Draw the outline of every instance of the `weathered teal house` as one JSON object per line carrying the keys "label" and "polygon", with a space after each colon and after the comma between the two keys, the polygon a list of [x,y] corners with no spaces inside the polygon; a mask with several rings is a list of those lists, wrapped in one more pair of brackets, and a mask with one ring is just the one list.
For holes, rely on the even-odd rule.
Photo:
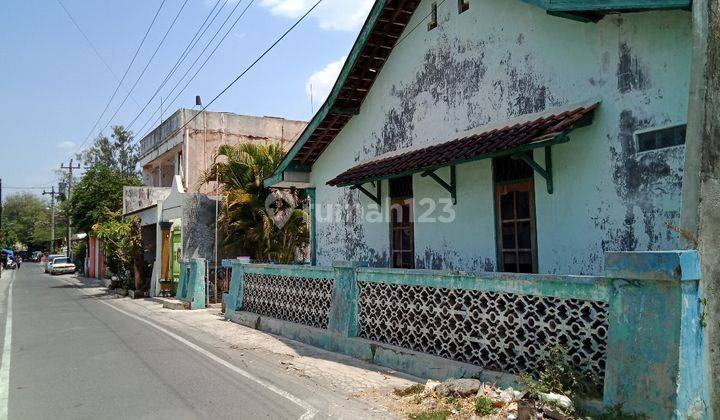
{"label": "weathered teal house", "polygon": [[480,373],[490,380],[504,381],[521,372],[538,373],[551,347],[564,346],[569,362],[599,379],[602,389],[597,398],[606,406],[616,405],[657,418],[710,418],[712,409],[705,308],[698,251],[674,251],[687,247],[680,237],[687,163],[686,139],[696,84],[693,52],[703,8],[686,0],[377,0],[328,98],[265,186],[307,189],[311,198],[312,266],[234,265],[227,317],[235,321],[419,375],[439,377]]}
{"label": "weathered teal house", "polygon": [[[390,22],[369,20],[352,51],[330,97],[285,160],[281,171],[267,185],[294,185],[315,190],[315,262],[326,266],[339,259],[369,261],[371,266],[571,274],[597,274],[603,271],[603,251],[676,250],[680,208],[685,128],[687,122],[691,56],[691,14],[681,7],[632,13],[566,12],[554,4],[605,2],[546,2],[553,15],[529,1],[467,1],[411,2]],[[407,204],[412,223],[390,218],[389,203]],[[379,205],[383,217],[372,217]],[[666,2],[676,7],[688,2]]]}

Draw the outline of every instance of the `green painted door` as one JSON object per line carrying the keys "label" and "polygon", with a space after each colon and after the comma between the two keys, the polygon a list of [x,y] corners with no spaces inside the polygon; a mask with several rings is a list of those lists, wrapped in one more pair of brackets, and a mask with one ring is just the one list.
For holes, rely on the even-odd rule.
{"label": "green painted door", "polygon": [[171,233],[171,275],[173,283],[173,292],[176,292],[180,274],[181,245],[181,234],[179,229],[174,229]]}

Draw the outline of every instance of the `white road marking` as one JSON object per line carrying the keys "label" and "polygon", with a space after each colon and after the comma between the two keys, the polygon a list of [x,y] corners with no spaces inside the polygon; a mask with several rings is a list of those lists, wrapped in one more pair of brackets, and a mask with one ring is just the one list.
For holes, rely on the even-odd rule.
{"label": "white road marking", "polygon": [[12,319],[12,287],[15,277],[12,271],[7,291],[7,304],[4,337],[2,355],[0,361],[0,420],[6,420],[8,417],[9,393],[9,378],[11,358]]}
{"label": "white road marking", "polygon": [[[101,299],[96,300],[119,312],[127,316],[145,324],[167,335],[208,358],[238,374],[252,381],[274,393],[292,402],[306,410],[304,414],[298,419],[303,420],[311,419],[318,414],[318,410],[311,405],[301,399],[250,373],[232,364],[199,346],[153,322],[119,308]],[[90,295],[75,283],[73,283],[83,294]],[[1,416],[0,420],[5,420]]]}

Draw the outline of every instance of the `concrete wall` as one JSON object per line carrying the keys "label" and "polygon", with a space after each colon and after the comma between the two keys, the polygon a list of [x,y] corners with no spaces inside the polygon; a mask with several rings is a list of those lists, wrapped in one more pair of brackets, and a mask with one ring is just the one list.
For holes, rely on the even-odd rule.
{"label": "concrete wall", "polygon": [[[461,137],[486,125],[541,111],[597,100],[602,103],[591,126],[573,131],[570,142],[553,147],[554,194],[548,195],[544,180],[536,174],[535,183],[539,272],[546,273],[598,274],[602,269],[603,250],[663,250],[675,248],[678,236],[665,224],[678,225],[684,146],[641,153],[636,152],[634,133],[639,130],[686,122],[690,67],[691,19],[686,11],[664,11],[610,15],[594,25],[551,16],[540,9],[517,0],[481,0],[472,2],[469,10],[459,15],[454,2],[439,5],[439,26],[430,32],[420,21],[429,13],[431,1],[422,1],[407,28],[414,28],[394,50],[364,102],[359,115],[353,118],[313,166],[311,182],[316,189],[318,210],[317,248],[318,264],[329,265],[335,260],[366,260],[374,266],[389,266],[389,224],[363,221],[373,202],[357,191],[326,186],[327,180],[363,161],[398,149]],[[458,165],[458,200],[453,223],[416,223],[415,228],[416,267],[488,271],[497,270],[493,188],[490,161]],[[416,218],[430,207],[420,207],[420,199],[448,198],[448,193],[428,179],[415,175],[414,184]],[[328,206],[340,207],[340,221],[327,220]],[[439,204],[430,215],[441,218],[446,207]],[[535,159],[543,166],[543,150],[536,150]],[[389,184],[383,181],[383,191],[386,196]],[[359,202],[361,210],[351,208]]]}
{"label": "concrete wall", "polygon": [[[182,108],[141,141],[141,164],[144,183],[154,186],[169,187],[172,183],[174,175],[183,175],[185,186],[189,192],[213,193],[215,189],[214,183],[203,185],[201,181],[203,174],[212,164],[219,146],[225,144],[258,143],[262,144],[279,143],[288,150],[305,127],[305,122],[273,117],[258,117],[216,112],[205,112],[191,120],[199,111]],[[184,129],[175,133],[186,121],[190,121]],[[166,136],[162,141],[158,140],[161,135]],[[172,131],[167,128],[174,127]]]}
{"label": "concrete wall", "polygon": [[144,186],[140,187],[125,186],[123,189],[123,214],[127,214],[153,206],[157,204],[158,200],[164,200],[170,193],[170,188],[148,187]]}
{"label": "concrete wall", "polygon": [[[604,276],[568,276],[486,273],[478,275],[467,275],[446,271],[360,268],[356,262],[337,262],[332,269],[320,267],[250,264],[233,261],[232,280],[226,296],[226,318],[243,325],[353,356],[382,366],[422,377],[437,379],[477,376],[485,382],[518,387],[509,371],[493,371],[489,365],[503,359],[503,351],[512,348],[512,368],[518,367],[522,358],[522,344],[508,342],[520,335],[533,347],[530,358],[543,357],[558,339],[568,350],[575,338],[579,347],[593,348],[592,340],[603,341],[604,375],[602,406],[607,409],[620,406],[625,414],[635,413],[650,419],[707,419],[712,408],[706,373],[704,315],[698,292],[700,264],[697,251],[668,251],[663,252],[619,252],[606,254]],[[297,296],[302,288],[293,285],[292,279],[332,279],[332,295],[326,328],[316,328],[308,319],[291,322],[273,318],[274,314],[252,312],[252,293],[246,285],[246,273],[283,279],[286,289],[271,286],[267,300],[282,308],[283,295]],[[514,308],[527,316],[504,317],[502,296],[533,296],[536,302],[548,296],[555,302],[594,302],[607,311],[606,326],[599,322],[598,313],[587,305],[578,310],[554,311],[545,306],[532,304]],[[462,319],[473,312],[458,294],[469,290],[489,293],[480,311],[489,310],[500,329],[469,328],[463,332],[464,326],[480,320]],[[362,334],[362,325],[382,325],[413,337],[397,346],[381,333],[372,337]],[[485,360],[468,360],[462,351],[455,353],[449,348],[458,337],[492,355]],[[320,318],[324,315],[314,301],[298,299],[293,310],[279,312],[282,316],[297,311]],[[416,312],[423,306],[431,306],[440,314],[453,312],[462,307],[455,315],[438,320],[425,320]],[[387,299],[363,298],[362,290],[370,284],[386,285]],[[407,346],[418,337],[425,337],[422,353]],[[402,297],[392,296],[391,285],[406,287]],[[569,364],[581,364],[581,351],[571,353]],[[509,331],[513,337],[497,347],[493,342]],[[569,328],[557,325],[576,317],[584,319]],[[529,333],[523,334],[522,324],[534,317],[543,318],[528,324]],[[435,341],[442,344],[441,357],[432,354]],[[435,298],[450,290],[454,291],[452,299]],[[552,313],[559,314],[558,322],[546,324]],[[564,341],[560,336],[565,333],[574,338]],[[379,302],[380,309],[366,310]],[[433,328],[423,328],[423,322],[431,323]],[[543,306],[543,314],[533,312]]]}

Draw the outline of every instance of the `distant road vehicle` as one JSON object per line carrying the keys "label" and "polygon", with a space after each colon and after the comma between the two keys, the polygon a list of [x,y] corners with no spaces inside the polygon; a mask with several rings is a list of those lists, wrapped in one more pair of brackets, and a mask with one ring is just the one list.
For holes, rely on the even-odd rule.
{"label": "distant road vehicle", "polygon": [[53,259],[50,267],[50,274],[55,275],[61,274],[74,273],[76,269],[75,264],[71,262],[69,258],[64,256],[62,257],[58,257]]}
{"label": "distant road vehicle", "polygon": [[60,257],[64,257],[64,255],[60,254],[52,254],[47,256],[45,261],[44,264],[44,272],[46,273],[50,273],[50,268],[54,259]]}

